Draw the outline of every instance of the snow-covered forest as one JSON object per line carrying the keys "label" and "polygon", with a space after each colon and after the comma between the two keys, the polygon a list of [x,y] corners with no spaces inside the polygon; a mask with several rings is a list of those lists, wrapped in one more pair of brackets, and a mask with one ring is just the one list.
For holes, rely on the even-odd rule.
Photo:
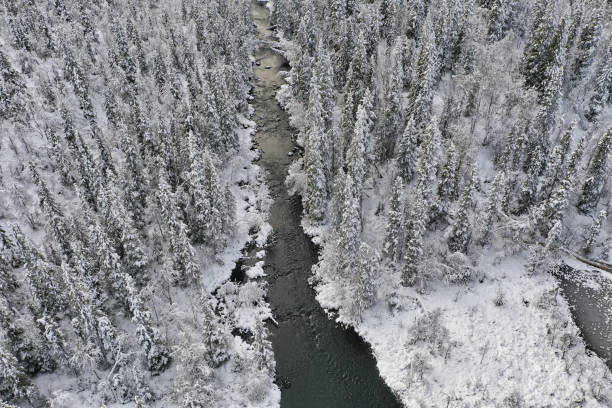
{"label": "snow-covered forest", "polygon": [[563,264],[601,266],[611,280],[612,223],[608,219],[612,194],[611,162],[612,132],[612,3],[604,0],[547,1],[543,0],[311,0],[274,0],[272,18],[291,66],[286,85],[276,97],[290,114],[304,155],[293,164],[286,186],[303,197],[305,229],[323,249],[311,279],[321,306],[335,314],[338,322],[354,327],[372,346],[382,376],[406,407],[527,407],[610,406],[612,402],[612,377],[604,361],[586,349],[553,274],[563,272]]}
{"label": "snow-covered forest", "polygon": [[257,153],[250,150],[254,125],[249,119],[248,95],[252,73],[253,28],[249,1],[11,0],[0,5],[0,399],[2,407],[16,406],[89,407],[112,406],[209,407],[278,406],[279,392],[273,381],[274,361],[263,320],[269,315],[263,284],[253,281],[240,285],[228,279],[246,241],[263,246],[269,231],[265,221],[268,199],[262,173],[252,162]]}
{"label": "snow-covered forest", "polygon": [[[277,372],[273,348],[275,319],[267,299],[266,248],[275,238],[268,219],[272,202],[255,137],[261,120],[282,121],[279,116],[252,120],[257,46],[281,53],[290,63],[275,99],[289,115],[297,146],[284,186],[303,202],[302,227],[320,249],[317,265],[305,271],[320,306],[343,327],[351,327],[370,345],[381,377],[405,407],[612,407],[611,361],[589,349],[556,278],[572,268],[572,277],[587,269],[612,282],[612,73],[612,1],[600,0],[261,0],[270,9],[270,27],[255,26],[249,0],[6,0],[0,8],[0,407],[176,407],[195,408],[280,407],[283,372]],[[605,336],[612,342],[609,319]]]}

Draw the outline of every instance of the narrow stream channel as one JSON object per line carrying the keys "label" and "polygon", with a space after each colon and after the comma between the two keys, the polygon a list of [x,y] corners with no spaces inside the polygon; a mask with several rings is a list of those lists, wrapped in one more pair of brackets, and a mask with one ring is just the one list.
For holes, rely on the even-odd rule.
{"label": "narrow stream channel", "polygon": [[[270,221],[274,231],[273,240],[268,249],[265,261],[269,285],[268,298],[279,327],[270,326],[274,351],[277,364],[278,382],[282,392],[281,408],[392,408],[401,406],[380,377],[369,346],[354,332],[342,329],[329,319],[314,298],[314,292],[307,282],[312,265],[317,261],[317,251],[300,227],[302,210],[301,199],[296,196],[288,196],[284,183],[292,158],[288,155],[295,147],[287,116],[275,99],[276,90],[284,83],[277,73],[287,68],[287,61],[262,41],[256,53],[255,84],[253,95],[254,119],[258,125],[256,140],[262,153],[260,164],[267,173],[267,180],[274,202],[271,208]],[[252,9],[257,28],[258,40],[272,40],[271,35],[268,9],[253,0]]]}

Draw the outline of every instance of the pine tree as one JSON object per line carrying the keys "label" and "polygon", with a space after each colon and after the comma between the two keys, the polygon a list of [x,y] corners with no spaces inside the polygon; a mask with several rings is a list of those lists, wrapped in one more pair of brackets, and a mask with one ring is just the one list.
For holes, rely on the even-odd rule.
{"label": "pine tree", "polygon": [[70,364],[71,349],[58,323],[50,316],[44,313],[43,312],[42,316],[36,319],[36,323],[39,329],[41,334],[45,341],[45,345],[48,349],[51,358],[61,366],[69,366]]}
{"label": "pine tree", "polygon": [[566,171],[566,175],[565,177],[573,182],[577,173],[580,164],[584,153],[585,137],[583,136],[580,140],[578,144],[570,157]]}
{"label": "pine tree", "polygon": [[189,171],[186,175],[191,204],[191,208],[187,214],[187,218],[191,235],[193,242],[199,244],[204,243],[210,245],[219,237],[219,221],[215,218],[216,214],[214,213],[207,188],[205,156],[207,159],[209,154],[203,154],[199,149],[192,131],[189,130],[187,140],[190,166]]}
{"label": "pine tree", "polygon": [[594,12],[591,18],[582,29],[577,45],[577,53],[572,72],[572,78],[575,82],[583,77],[585,69],[591,64],[594,52],[597,48],[600,39],[603,19],[605,11],[605,6],[604,2],[601,2],[601,6]]}
{"label": "pine tree", "polygon": [[36,375],[44,368],[45,362],[42,355],[42,350],[36,345],[31,337],[31,333],[26,332],[26,329],[23,324],[22,319],[12,307],[8,303],[5,299],[0,298],[0,324],[7,349],[14,355],[22,369],[29,375]]}
{"label": "pine tree", "polygon": [[599,141],[587,172],[587,177],[584,183],[579,201],[577,205],[580,211],[586,213],[595,208],[599,199],[607,177],[608,162],[608,158],[612,145],[612,128],[609,128]]}
{"label": "pine tree", "polygon": [[424,127],[424,124],[428,122],[430,118],[430,113],[433,100],[434,83],[437,72],[437,62],[435,54],[434,56],[435,39],[432,33],[432,39],[423,44],[418,58],[415,76],[409,97],[409,113],[413,115],[415,122],[418,127]]}
{"label": "pine tree", "polygon": [[594,245],[600,234],[602,226],[607,218],[607,210],[601,210],[597,217],[593,222],[590,227],[586,229],[583,238],[582,248],[583,252],[587,254],[591,253]]}
{"label": "pine tree", "polygon": [[344,103],[339,127],[340,129],[341,139],[343,143],[342,147],[343,159],[344,160],[349,145],[351,140],[355,125],[355,109],[353,95],[350,89],[344,96]]}
{"label": "pine tree", "polygon": [[64,290],[59,272],[55,266],[47,261],[42,253],[35,248],[29,239],[27,239],[21,230],[17,225],[13,225],[13,233],[15,240],[16,246],[21,254],[25,266],[24,270],[26,279],[30,286],[33,295],[46,311],[52,313],[62,311],[66,304]]}
{"label": "pine tree", "polygon": [[148,265],[148,260],[138,233],[128,212],[120,199],[120,194],[112,179],[108,184],[106,188],[101,191],[98,199],[101,204],[101,220],[103,220],[105,229],[113,244],[115,251],[119,256],[123,265],[136,282],[140,284],[147,280],[146,266]]}
{"label": "pine tree", "polygon": [[525,82],[528,87],[533,87],[544,82],[545,60],[544,56],[549,44],[549,35],[553,30],[553,24],[551,16],[551,6],[553,5],[546,0],[538,0],[532,13],[534,17],[530,31],[529,39],[524,49],[523,58],[521,64],[521,71],[525,77]]}
{"label": "pine tree", "polygon": [[354,318],[357,322],[361,322],[363,311],[367,309],[373,305],[375,300],[376,292],[374,281],[376,273],[376,267],[377,255],[366,243],[361,243],[356,266],[357,266],[355,279],[352,312]]}
{"label": "pine tree", "polygon": [[457,165],[456,150],[454,145],[452,142],[448,148],[446,162],[439,172],[437,194],[434,202],[430,211],[430,223],[446,223],[450,204],[450,202],[455,195],[456,186],[455,185]]}
{"label": "pine tree", "polygon": [[195,261],[195,253],[188,237],[188,228],[180,217],[176,202],[176,195],[170,189],[162,174],[159,184],[159,189],[157,192],[157,196],[164,222],[168,230],[170,251],[172,255],[172,264],[175,282],[178,285],[185,286],[191,282],[198,282],[200,275],[199,268]]}
{"label": "pine tree", "polygon": [[538,179],[540,172],[542,160],[541,159],[541,152],[537,146],[536,149],[532,154],[528,170],[520,191],[518,202],[518,212],[521,213],[525,212],[530,207],[534,204],[537,194]]}
{"label": "pine tree", "polygon": [[430,203],[433,187],[436,181],[437,156],[439,148],[439,137],[435,118],[434,116],[425,130],[423,139],[420,146],[419,159],[417,169],[417,189],[424,194],[425,205],[430,205]]}
{"label": "pine tree", "polygon": [[144,175],[143,164],[130,135],[124,134],[122,146],[125,157],[124,167],[122,173],[122,189],[125,199],[125,206],[134,221],[135,227],[139,229],[143,228],[145,224],[145,217],[144,213],[146,208],[147,190],[148,190],[147,181]]}
{"label": "pine tree", "polygon": [[352,177],[354,191],[353,196],[361,203],[361,194],[364,183],[368,174],[368,166],[369,162],[368,158],[370,133],[372,127],[371,98],[369,90],[367,90],[361,103],[358,108],[357,117],[352,139],[347,154],[347,171]]}
{"label": "pine tree", "polygon": [[491,8],[490,10],[488,26],[488,36],[491,41],[499,41],[504,37],[507,26],[507,20],[509,12],[508,7],[511,6],[509,1],[499,0],[492,0]]}
{"label": "pine tree", "polygon": [[73,268],[63,264],[61,265],[64,282],[67,292],[68,302],[73,316],[72,323],[73,327],[90,355],[95,358],[98,363],[106,367],[114,362],[114,354],[117,349],[116,337],[116,330],[105,312],[95,304],[94,295],[86,285],[82,277],[86,275],[81,264],[76,264]]}
{"label": "pine tree", "polygon": [[229,359],[229,351],[228,334],[225,329],[224,324],[214,313],[212,301],[204,295],[201,298],[201,303],[203,315],[203,323],[202,334],[203,342],[205,346],[207,354],[207,360],[210,367],[215,368],[219,366]]}
{"label": "pine tree", "polygon": [[559,185],[547,200],[538,207],[534,213],[535,223],[542,236],[546,237],[551,229],[557,222],[561,222],[563,219],[564,213],[569,204],[568,197],[572,190],[570,180],[566,177]]}
{"label": "pine tree", "polygon": [[360,212],[361,208],[359,200],[354,194],[354,182],[351,173],[347,171],[344,183],[344,187],[342,195],[342,202],[337,244],[338,250],[338,255],[339,273],[341,277],[348,277],[354,266],[355,258],[360,243],[361,221],[361,216]]}
{"label": "pine tree", "polygon": [[257,319],[255,327],[252,346],[253,352],[253,356],[256,368],[268,375],[269,378],[274,378],[276,367],[276,361],[275,363],[271,342],[268,340],[264,325]]}
{"label": "pine tree", "polygon": [[223,188],[216,169],[216,157],[207,149],[204,150],[204,186],[211,207],[211,217],[208,226],[210,236],[214,238],[214,249],[217,252],[224,248],[226,241],[224,235],[227,231],[224,226],[229,223],[226,221],[233,216],[228,212],[233,208],[232,203],[228,200],[234,201],[233,195],[227,195],[225,189]]}
{"label": "pine tree", "polygon": [[133,279],[125,273],[123,277],[129,297],[130,310],[132,315],[132,320],[136,327],[136,334],[144,354],[146,366],[149,371],[156,373],[162,372],[167,366],[170,359],[168,349],[161,342],[158,329],[154,327],[151,318],[151,314],[144,304],[143,300],[135,286]]}
{"label": "pine tree", "polygon": [[405,220],[405,235],[406,233],[404,256],[405,263],[402,272],[401,282],[403,286],[414,286],[418,278],[421,259],[423,252],[423,236],[425,232],[426,224],[426,206],[423,192],[417,187],[414,195],[415,200],[406,215]]}
{"label": "pine tree", "polygon": [[480,242],[483,246],[489,243],[493,227],[498,220],[501,212],[500,200],[502,199],[503,188],[505,181],[505,173],[501,171],[496,174],[496,175],[487,193],[487,200],[484,217],[484,232]]}
{"label": "pine tree", "polygon": [[304,197],[304,209],[309,218],[313,220],[321,220],[325,212],[327,193],[326,164],[324,155],[325,151],[325,127],[322,115],[323,108],[321,104],[321,98],[319,92],[319,86],[315,76],[310,87],[309,108],[309,116],[311,120],[306,137],[304,164],[306,176],[306,187]]}
{"label": "pine tree", "polygon": [[0,397],[9,400],[16,400],[23,399],[30,400],[35,391],[30,381],[14,356],[0,343]]}
{"label": "pine tree", "polygon": [[471,174],[466,182],[462,195],[458,210],[455,216],[454,223],[448,239],[448,247],[451,252],[461,252],[467,255],[468,248],[472,235],[472,227],[468,215],[468,211],[472,204],[472,191],[475,175],[475,169],[472,170]]}
{"label": "pine tree", "polygon": [[391,196],[390,207],[387,216],[387,223],[383,248],[383,255],[394,262],[399,261],[402,253],[401,242],[403,207],[402,191],[403,189],[403,181],[401,176],[397,176],[394,181]]}
{"label": "pine tree", "polygon": [[527,271],[530,276],[535,274],[538,272],[547,272],[554,264],[552,257],[558,248],[562,227],[562,222],[557,220],[553,225],[543,246],[536,244],[531,247],[529,255],[528,262],[525,266]]}
{"label": "pine tree", "polygon": [[569,151],[572,136],[575,125],[575,122],[572,122],[566,132],[562,136],[558,145],[553,148],[548,160],[543,177],[542,184],[540,188],[540,198],[543,199],[548,198],[562,175],[564,164]]}
{"label": "pine tree", "polygon": [[587,110],[585,113],[585,117],[592,122],[599,118],[607,101],[612,101],[612,46],[608,51],[606,58],[600,69],[600,72],[597,78],[595,88],[591,96]]}
{"label": "pine tree", "polygon": [[408,13],[406,21],[407,30],[407,34],[409,38],[419,39],[421,37],[421,33],[424,22],[425,23],[428,12],[429,1],[423,0],[410,0],[407,8],[407,13]]}
{"label": "pine tree", "polygon": [[417,158],[417,153],[418,149],[417,144],[417,131],[415,127],[415,123],[412,115],[408,120],[404,131],[398,144],[396,153],[398,166],[401,176],[406,182],[410,182],[413,178],[416,170]]}
{"label": "pine tree", "polygon": [[381,161],[388,159],[394,151],[402,121],[402,96],[404,77],[400,50],[394,50],[394,59],[390,82],[386,93],[382,107],[383,112],[378,127],[376,146],[377,158]]}

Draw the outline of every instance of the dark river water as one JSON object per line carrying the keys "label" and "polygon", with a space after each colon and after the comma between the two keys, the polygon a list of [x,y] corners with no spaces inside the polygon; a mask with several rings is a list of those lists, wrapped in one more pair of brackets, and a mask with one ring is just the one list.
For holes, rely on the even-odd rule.
{"label": "dark river water", "polygon": [[256,141],[262,154],[259,164],[265,169],[271,194],[274,201],[271,207],[269,221],[273,228],[273,238],[264,261],[269,284],[268,299],[279,326],[270,326],[272,342],[277,363],[277,382],[281,388],[281,408],[355,408],[402,407],[380,377],[369,346],[352,331],[344,330],[329,319],[314,298],[315,293],[307,282],[312,266],[317,261],[317,251],[300,226],[302,210],[300,197],[287,195],[284,183],[292,157],[287,155],[295,148],[287,115],[275,100],[275,93],[284,82],[277,74],[288,67],[286,60],[267,46],[269,38],[269,10],[253,1],[253,15],[258,29],[257,34],[260,45],[255,56],[258,63],[255,67],[255,86],[253,92],[254,119],[258,125]]}
{"label": "dark river water", "polygon": [[612,274],[593,270],[579,270],[564,266],[555,275],[558,279],[564,295],[570,305],[574,319],[588,348],[595,352],[612,370]]}

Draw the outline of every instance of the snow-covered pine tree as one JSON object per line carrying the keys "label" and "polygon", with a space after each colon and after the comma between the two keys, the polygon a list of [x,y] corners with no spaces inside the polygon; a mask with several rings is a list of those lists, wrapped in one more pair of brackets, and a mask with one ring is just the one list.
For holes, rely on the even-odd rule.
{"label": "snow-covered pine tree", "polygon": [[230,346],[227,329],[222,321],[216,315],[213,308],[212,300],[207,296],[203,294],[200,300],[203,315],[202,336],[203,343],[206,349],[206,358],[208,363],[211,368],[215,368],[219,366],[229,359]]}
{"label": "snow-covered pine tree", "polygon": [[549,37],[554,28],[551,13],[552,4],[545,0],[537,0],[532,11],[533,18],[528,41],[524,49],[524,53],[521,63],[521,71],[525,77],[525,82],[528,87],[533,87],[543,83],[545,71],[545,60],[544,56],[550,42]]}
{"label": "snow-covered pine tree", "polygon": [[188,228],[180,217],[176,201],[176,194],[171,191],[165,179],[165,175],[160,175],[159,188],[156,193],[164,223],[167,229],[170,250],[172,257],[172,265],[175,283],[181,286],[186,286],[190,283],[199,281],[200,271],[198,266],[195,261],[195,253],[188,236]]}
{"label": "snow-covered pine tree", "polygon": [[454,252],[460,252],[467,254],[472,235],[472,225],[471,225],[468,212],[472,205],[472,191],[475,178],[475,169],[473,168],[470,173],[464,187],[458,209],[456,214],[455,214],[453,226],[447,241],[448,245],[449,251]]}
{"label": "snow-covered pine tree", "polygon": [[519,193],[517,212],[520,214],[525,212],[534,204],[537,197],[537,191],[539,176],[542,164],[542,153],[537,145],[531,156],[531,160]]}
{"label": "snow-covered pine tree", "polygon": [[24,271],[26,279],[29,284],[31,292],[46,311],[53,313],[62,311],[66,305],[64,290],[60,274],[56,266],[46,260],[44,256],[39,250],[35,248],[32,242],[26,238],[19,226],[13,225],[13,233],[15,244],[25,265]]}
{"label": "snow-covered pine tree", "polygon": [[419,266],[422,261],[421,257],[423,253],[423,237],[426,227],[426,203],[424,193],[417,187],[414,196],[414,200],[405,217],[405,244],[404,257],[405,263],[402,272],[401,284],[405,286],[414,286],[419,276]]}
{"label": "snow-covered pine tree", "polygon": [[[417,191],[420,191],[424,196],[424,205],[429,206],[431,201],[434,187],[436,183],[436,172],[438,160],[439,140],[438,129],[436,123],[436,119],[434,116],[425,130],[422,142],[420,143],[419,157],[417,169]],[[426,217],[429,217],[428,212]]]}
{"label": "snow-covered pine tree", "polygon": [[586,179],[583,185],[581,195],[577,205],[580,211],[587,213],[596,207],[598,202],[607,177],[608,163],[609,154],[612,147],[612,126],[604,134],[600,140],[596,148],[586,175]]}
{"label": "snow-covered pine tree", "polygon": [[612,102],[612,47],[607,51],[607,56],[600,68],[599,74],[596,80],[595,88],[591,96],[588,107],[585,113],[585,117],[592,122],[599,118],[603,110],[606,102]]}
{"label": "snow-covered pine tree", "polygon": [[256,368],[270,377],[274,377],[276,368],[276,362],[275,362],[271,343],[268,339],[263,323],[257,320],[253,334],[252,352],[253,350],[253,358]]}
{"label": "snow-covered pine tree", "polygon": [[456,186],[455,186],[457,166],[457,161],[455,145],[451,142],[447,150],[447,154],[446,161],[439,171],[437,193],[430,211],[429,223],[439,223],[446,224],[451,200],[456,196]]}
{"label": "snow-covered pine tree", "polygon": [[589,227],[585,231],[583,235],[583,240],[581,248],[583,252],[587,254],[591,253],[596,242],[599,237],[601,230],[602,226],[606,220],[608,215],[606,209],[600,211],[598,215]]}
{"label": "snow-covered pine tree", "polygon": [[352,139],[347,154],[347,171],[352,177],[353,195],[361,205],[361,199],[362,191],[368,172],[369,158],[368,160],[370,133],[372,125],[371,98],[369,90],[366,90],[364,97],[358,108],[356,121]]}
{"label": "snow-covered pine tree", "polygon": [[539,230],[541,235],[545,237],[548,236],[550,230],[557,222],[561,222],[563,219],[564,213],[569,204],[568,197],[572,190],[572,185],[569,178],[565,177],[553,192],[549,198],[545,201],[534,211],[533,215],[535,219],[535,225]]}
{"label": "snow-covered pine tree", "polygon": [[324,120],[322,116],[323,108],[319,91],[319,87],[317,75],[315,75],[310,86],[309,106],[308,117],[311,119],[306,136],[304,162],[306,178],[306,186],[303,200],[305,212],[309,218],[315,221],[321,220],[325,213],[327,197],[327,187],[325,151],[325,139],[326,137]]}
{"label": "snow-covered pine tree", "polygon": [[491,234],[495,223],[499,220],[501,209],[500,200],[503,199],[502,194],[505,181],[505,174],[503,171],[499,171],[496,175],[487,193],[487,201],[485,209],[484,217],[483,234],[480,241],[483,246],[488,244],[491,238]]}
{"label": "snow-covered pine tree", "polygon": [[402,234],[403,216],[404,210],[403,206],[404,202],[402,195],[403,189],[403,180],[401,176],[397,176],[393,183],[391,195],[390,206],[387,216],[387,221],[384,244],[383,245],[383,255],[395,263],[401,259],[402,251]]}
{"label": "snow-covered pine tree", "polygon": [[410,182],[413,178],[416,171],[417,157],[418,146],[417,145],[417,132],[414,120],[411,115],[407,122],[404,130],[396,149],[397,162],[399,171],[402,177],[406,182]]}
{"label": "snow-covered pine tree", "polygon": [[10,306],[6,299],[0,297],[0,327],[2,330],[3,340],[8,350],[14,355],[22,369],[29,375],[35,375],[45,368],[45,363],[42,351],[33,340],[32,333],[26,331],[23,320],[23,316],[19,316],[16,310]]}
{"label": "snow-covered pine tree", "polygon": [[378,256],[366,243],[361,243],[359,250],[356,266],[354,288],[354,292],[352,310],[352,314],[355,321],[360,322],[362,318],[362,313],[374,304],[376,293],[375,281],[377,270],[376,262],[378,261]]}
{"label": "snow-covered pine tree", "polygon": [[123,278],[128,294],[132,321],[136,326],[136,333],[144,355],[145,364],[148,370],[154,373],[162,372],[167,366],[170,360],[169,352],[165,345],[161,341],[158,330],[153,324],[150,312],[146,306],[132,278],[128,275],[124,273]]}
{"label": "snow-covered pine tree", "polygon": [[559,142],[559,144],[554,147],[547,161],[539,192],[540,199],[547,199],[550,195],[562,176],[563,168],[567,155],[568,155],[572,136],[575,125],[575,122],[572,122],[566,132],[562,136]]}
{"label": "snow-covered pine tree", "polygon": [[121,145],[125,156],[125,160],[122,171],[122,190],[124,194],[125,207],[128,211],[134,222],[134,226],[139,229],[143,228],[145,224],[145,213],[148,187],[146,178],[143,173],[143,164],[141,158],[138,154],[133,138],[129,134],[124,133]]}
{"label": "snow-covered pine tree", "polygon": [[115,182],[111,178],[105,188],[101,190],[98,199],[101,205],[100,210],[101,219],[103,223],[105,231],[113,243],[114,249],[119,256],[122,264],[130,275],[140,284],[147,280],[146,266],[148,265],[148,260],[145,252],[138,232],[135,227],[132,219],[122,202],[120,193]]}
{"label": "snow-covered pine tree", "polygon": [[22,399],[31,402],[36,393],[36,390],[16,359],[5,347],[1,342],[0,345],[0,397],[9,401],[17,401]]}
{"label": "snow-covered pine tree", "polygon": [[408,112],[413,116],[417,127],[422,128],[429,122],[434,90],[434,82],[436,78],[438,67],[438,62],[435,53],[435,38],[432,33],[430,39],[423,43],[417,62],[416,71],[415,70],[413,85],[410,90],[409,101],[409,108]]}
{"label": "snow-covered pine tree", "polygon": [[72,325],[88,354],[98,362],[102,367],[106,368],[114,362],[115,354],[117,349],[116,336],[116,330],[105,312],[95,304],[94,295],[83,281],[84,272],[81,265],[69,266],[64,263],[61,265],[64,282],[67,292],[68,303],[73,317]]}
{"label": "snow-covered pine tree", "polygon": [[572,80],[576,81],[583,78],[585,69],[592,63],[593,55],[600,41],[603,20],[605,12],[606,5],[604,1],[601,1],[599,6],[593,13],[591,17],[582,29],[576,47],[576,57],[574,61],[572,72]]}
{"label": "snow-covered pine tree", "polygon": [[337,239],[338,254],[339,276],[344,278],[349,277],[352,270],[354,270],[355,258],[360,244],[361,222],[361,206],[358,198],[355,197],[354,192],[355,188],[353,178],[350,172],[347,172],[345,177],[341,208],[340,222]]}
{"label": "snow-covered pine tree", "polygon": [[393,67],[390,82],[381,107],[383,113],[380,115],[380,120],[378,124],[375,147],[377,158],[381,161],[385,161],[391,156],[394,151],[398,136],[401,130],[403,110],[402,105],[402,97],[404,78],[403,65],[401,59],[401,50],[395,49],[393,52]]}

